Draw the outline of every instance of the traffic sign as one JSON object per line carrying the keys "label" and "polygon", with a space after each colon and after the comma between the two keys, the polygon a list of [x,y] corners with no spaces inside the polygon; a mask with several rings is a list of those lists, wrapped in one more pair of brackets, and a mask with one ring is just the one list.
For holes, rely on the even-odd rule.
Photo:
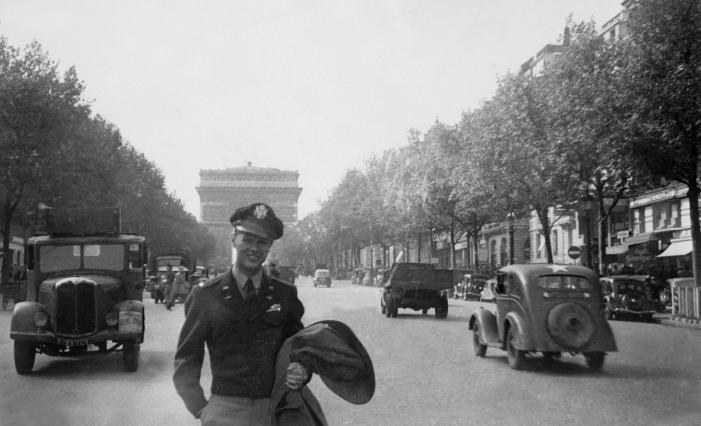
{"label": "traffic sign", "polygon": [[570,246],[568,250],[568,254],[571,259],[578,259],[581,255],[581,249],[577,246]]}

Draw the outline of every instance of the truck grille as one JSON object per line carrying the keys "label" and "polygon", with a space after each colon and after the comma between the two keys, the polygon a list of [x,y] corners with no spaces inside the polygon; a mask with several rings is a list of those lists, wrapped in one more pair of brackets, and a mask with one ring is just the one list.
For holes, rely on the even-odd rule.
{"label": "truck grille", "polygon": [[80,280],[67,280],[57,283],[56,333],[62,335],[67,335],[71,336],[93,334],[96,330],[95,292],[96,286],[93,281]]}

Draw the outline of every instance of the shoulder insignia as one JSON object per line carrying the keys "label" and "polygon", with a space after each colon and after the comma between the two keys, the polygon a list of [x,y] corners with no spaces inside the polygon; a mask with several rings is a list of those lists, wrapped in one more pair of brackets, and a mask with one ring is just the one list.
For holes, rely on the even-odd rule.
{"label": "shoulder insignia", "polygon": [[201,282],[197,285],[201,288],[206,288],[211,287],[215,285],[220,282],[223,275],[220,275],[203,282]]}

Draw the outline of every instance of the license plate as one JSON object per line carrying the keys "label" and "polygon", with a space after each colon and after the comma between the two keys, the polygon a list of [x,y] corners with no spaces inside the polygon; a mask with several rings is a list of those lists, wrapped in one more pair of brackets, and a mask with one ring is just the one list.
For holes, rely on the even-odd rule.
{"label": "license plate", "polygon": [[85,346],[89,345],[87,339],[68,339],[57,337],[59,338],[56,338],[57,343],[61,345],[72,346]]}
{"label": "license plate", "polygon": [[143,316],[141,312],[125,311],[121,311],[119,314],[119,331],[121,332],[138,333],[142,332]]}

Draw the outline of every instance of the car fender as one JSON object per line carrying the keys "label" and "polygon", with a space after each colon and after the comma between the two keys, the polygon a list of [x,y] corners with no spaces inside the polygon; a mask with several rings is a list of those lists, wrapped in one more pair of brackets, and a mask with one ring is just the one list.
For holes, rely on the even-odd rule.
{"label": "car fender", "polygon": [[499,344],[499,339],[496,315],[483,307],[481,307],[473,313],[469,321],[469,329],[474,330],[476,325],[478,326],[478,330],[480,341],[489,344]]}
{"label": "car fender", "polygon": [[515,330],[515,336],[514,347],[517,349],[527,351],[535,349],[535,343],[524,318],[512,311],[507,314],[504,320],[505,327],[504,328],[504,334],[501,339],[502,344],[505,348],[506,334],[508,329]]}
{"label": "car fender", "polygon": [[41,311],[47,312],[45,307],[39,303],[31,301],[24,301],[15,305],[12,316],[11,325],[11,332],[32,333],[37,332],[37,327],[34,322],[34,314]]}

